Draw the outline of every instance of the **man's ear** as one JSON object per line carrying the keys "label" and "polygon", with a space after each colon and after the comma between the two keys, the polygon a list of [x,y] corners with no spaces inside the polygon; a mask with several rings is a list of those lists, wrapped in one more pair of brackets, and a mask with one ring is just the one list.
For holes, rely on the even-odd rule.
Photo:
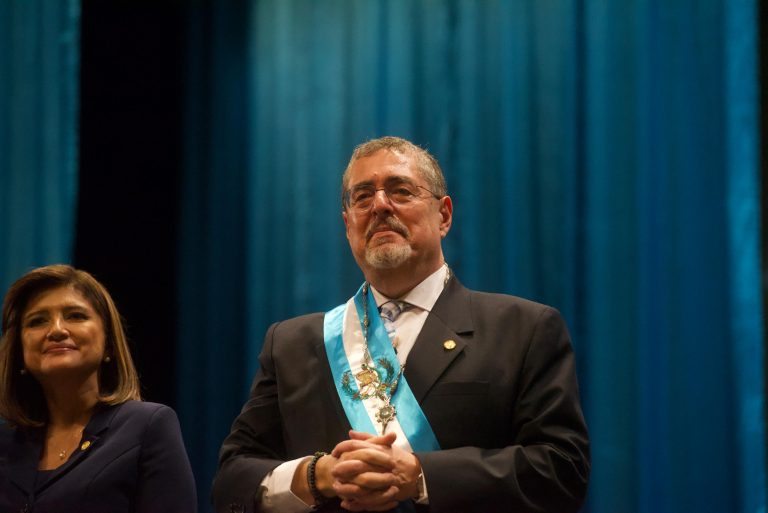
{"label": "man's ear", "polygon": [[349,239],[349,225],[348,212],[345,210],[342,211],[342,216],[345,226],[345,231],[347,239]]}
{"label": "man's ear", "polygon": [[440,199],[440,204],[439,211],[441,216],[440,229],[441,237],[445,237],[448,233],[450,229],[452,222],[452,217],[453,207],[451,197],[446,195]]}

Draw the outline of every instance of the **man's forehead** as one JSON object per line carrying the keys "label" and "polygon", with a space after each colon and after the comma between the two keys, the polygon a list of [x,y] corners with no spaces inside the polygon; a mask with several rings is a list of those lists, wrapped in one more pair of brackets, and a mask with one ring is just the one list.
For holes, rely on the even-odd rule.
{"label": "man's forehead", "polygon": [[415,182],[414,178],[410,176],[405,176],[398,174],[390,174],[383,176],[381,180],[371,179],[358,181],[354,181],[350,186],[351,189],[357,189],[369,187],[374,187],[378,183],[385,186],[396,186],[399,184],[414,184]]}
{"label": "man's forehead", "polygon": [[398,177],[412,180],[419,176],[415,160],[412,156],[403,153],[395,150],[387,149],[382,149],[370,155],[357,159],[352,165],[350,169],[350,184],[387,180],[393,177]]}

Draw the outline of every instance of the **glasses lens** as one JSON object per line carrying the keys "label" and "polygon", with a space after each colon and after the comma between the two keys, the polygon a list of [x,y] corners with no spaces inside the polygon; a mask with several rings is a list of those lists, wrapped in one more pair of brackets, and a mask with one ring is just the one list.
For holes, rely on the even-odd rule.
{"label": "glasses lens", "polygon": [[407,183],[398,183],[394,184],[388,184],[384,187],[378,189],[369,185],[363,185],[354,187],[348,191],[347,196],[348,205],[353,208],[360,210],[366,210],[370,208],[373,203],[376,194],[379,190],[383,190],[391,202],[398,204],[406,204],[411,202],[420,197],[420,193],[419,186]]}
{"label": "glasses lens", "polygon": [[398,184],[386,188],[386,194],[393,202],[401,204],[410,202],[418,196],[418,189],[416,186],[409,184]]}
{"label": "glasses lens", "polygon": [[375,189],[370,186],[359,186],[350,190],[349,195],[349,202],[351,207],[365,209],[372,203],[373,197],[375,194]]}

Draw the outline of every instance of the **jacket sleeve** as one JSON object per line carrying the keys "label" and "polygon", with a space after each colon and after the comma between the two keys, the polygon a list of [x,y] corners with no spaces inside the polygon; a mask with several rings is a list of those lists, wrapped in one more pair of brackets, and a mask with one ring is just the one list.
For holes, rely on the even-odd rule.
{"label": "jacket sleeve", "polygon": [[257,511],[256,507],[260,492],[259,487],[265,476],[285,460],[285,448],[274,367],[271,356],[276,323],[268,329],[260,358],[260,367],[252,386],[249,399],[232,425],[230,433],[225,440],[220,451],[219,468],[214,481],[212,495],[215,511],[220,512],[241,511],[246,512]]}
{"label": "jacket sleeve", "polygon": [[589,471],[589,445],[587,431],[580,406],[573,353],[565,324],[556,309],[545,307],[540,313],[531,334],[516,384],[508,445],[495,448],[467,446],[417,454],[423,468],[429,495],[429,512],[434,513],[460,511],[468,513],[512,511],[519,512],[576,512],[585,498]]}
{"label": "jacket sleeve", "polygon": [[177,416],[171,408],[162,405],[153,414],[141,439],[141,453],[139,461],[139,478],[135,501],[135,513],[195,513],[197,509],[196,487],[188,458],[184,445]]}

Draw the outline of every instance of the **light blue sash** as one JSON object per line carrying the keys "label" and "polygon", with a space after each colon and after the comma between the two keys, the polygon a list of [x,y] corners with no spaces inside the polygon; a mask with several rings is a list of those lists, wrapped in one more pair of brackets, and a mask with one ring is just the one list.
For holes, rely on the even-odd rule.
{"label": "light blue sash", "polygon": [[[353,429],[373,434],[377,432],[361,400],[353,400],[351,396],[342,386],[342,377],[347,370],[351,373],[350,365],[344,350],[343,339],[343,320],[347,304],[343,304],[326,313],[324,320],[324,332],[325,346],[335,385],[343,407]],[[403,375],[400,379],[395,393],[390,402],[396,407],[396,417],[413,450],[417,452],[439,450],[439,445],[428,421]],[[383,357],[393,364],[395,375],[400,372],[400,365],[378,311],[372,294],[369,293],[368,308],[369,327],[368,342],[369,353],[374,363]],[[361,329],[365,329],[361,322],[364,318],[362,286],[353,298],[361,324]],[[352,379],[353,390],[357,392],[357,384]]]}

